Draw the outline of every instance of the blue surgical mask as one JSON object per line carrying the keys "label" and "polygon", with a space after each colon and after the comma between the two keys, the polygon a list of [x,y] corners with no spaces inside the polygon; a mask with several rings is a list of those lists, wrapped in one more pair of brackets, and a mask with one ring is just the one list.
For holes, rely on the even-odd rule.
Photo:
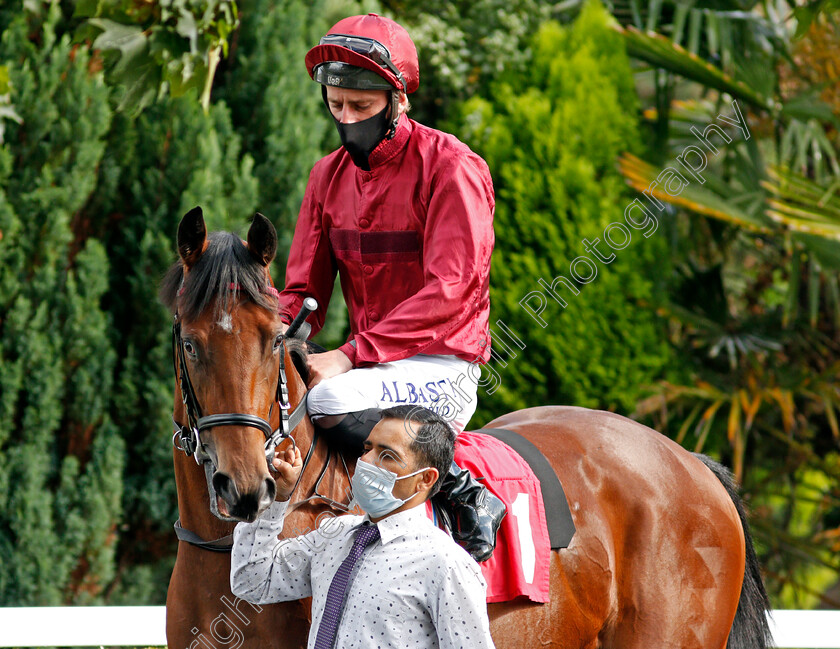
{"label": "blue surgical mask", "polygon": [[370,517],[379,518],[395,510],[410,499],[401,500],[393,495],[393,491],[396,481],[416,475],[431,467],[426,467],[409,474],[402,476],[383,468],[358,459],[355,472],[351,479],[351,485],[354,496],[354,503],[359,505]]}

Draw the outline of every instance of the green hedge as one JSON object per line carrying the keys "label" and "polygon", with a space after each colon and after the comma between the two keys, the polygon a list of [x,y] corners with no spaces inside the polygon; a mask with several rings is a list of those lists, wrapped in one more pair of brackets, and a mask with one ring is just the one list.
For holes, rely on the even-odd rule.
{"label": "green hedge", "polygon": [[[491,276],[491,323],[501,319],[527,347],[511,359],[497,344],[502,356],[490,365],[499,374],[500,388],[479,390],[479,409],[473,423],[474,427],[508,410],[546,404],[569,404],[630,412],[644,389],[660,377],[672,358],[653,308],[660,289],[657,278],[665,276],[664,245],[652,226],[641,229],[629,228],[623,212],[633,199],[615,168],[616,157],[623,151],[639,151],[638,104],[631,71],[621,38],[608,27],[609,15],[599,4],[589,3],[570,28],[547,21],[533,37],[527,75],[502,75],[483,97],[471,98],[460,107],[460,118],[454,128],[489,164],[496,188],[495,248]],[[604,245],[604,228],[612,222],[622,223],[631,234],[630,244],[620,251]],[[561,275],[556,293],[567,303],[563,307],[539,281],[551,285]],[[510,337],[493,324],[494,338],[510,345]],[[584,239],[595,243],[595,248],[609,264],[585,249]],[[571,265],[582,279],[597,273],[588,283],[574,280]],[[613,239],[621,243],[620,230],[615,230]]]}

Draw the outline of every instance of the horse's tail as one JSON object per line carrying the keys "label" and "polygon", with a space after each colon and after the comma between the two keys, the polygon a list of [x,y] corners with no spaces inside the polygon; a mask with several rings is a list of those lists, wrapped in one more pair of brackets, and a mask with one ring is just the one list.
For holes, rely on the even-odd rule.
{"label": "horse's tail", "polygon": [[764,649],[772,645],[772,636],[766,614],[770,609],[770,602],[760,572],[760,568],[753,545],[745,510],[732,474],[728,469],[703,454],[695,454],[714,474],[723,485],[735,506],[742,525],[745,541],[745,572],[737,610],[728,640],[727,649]]}

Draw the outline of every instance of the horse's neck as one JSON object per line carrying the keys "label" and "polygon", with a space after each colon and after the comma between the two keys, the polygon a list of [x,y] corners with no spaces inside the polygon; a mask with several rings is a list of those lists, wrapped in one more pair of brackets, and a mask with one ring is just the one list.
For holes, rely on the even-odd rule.
{"label": "horse's neck", "polygon": [[[305,467],[300,483],[292,497],[293,514],[295,518],[286,530],[286,537],[297,528],[302,531],[315,528],[321,519],[321,514],[327,512],[336,515],[343,513],[332,508],[325,502],[318,500],[294,508],[295,504],[313,495],[317,484],[319,495],[325,496],[340,503],[346,503],[349,490],[349,478],[337,450],[330,454],[326,441],[322,438],[315,443],[314,426],[307,415],[293,433],[295,442],[300,449],[302,457],[305,459],[314,442],[311,457]],[[289,377],[290,402],[293,409],[306,395],[306,386],[292,365]],[[353,463],[348,461],[351,468]]]}

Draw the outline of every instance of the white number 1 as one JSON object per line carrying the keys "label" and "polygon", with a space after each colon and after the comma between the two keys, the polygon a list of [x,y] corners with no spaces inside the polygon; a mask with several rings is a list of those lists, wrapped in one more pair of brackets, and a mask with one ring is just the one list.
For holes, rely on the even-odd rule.
{"label": "white number 1", "polygon": [[535,571],[535,567],[536,555],[530,520],[529,495],[525,493],[518,493],[512,505],[512,514],[516,520],[523,569],[526,583],[533,583]]}

